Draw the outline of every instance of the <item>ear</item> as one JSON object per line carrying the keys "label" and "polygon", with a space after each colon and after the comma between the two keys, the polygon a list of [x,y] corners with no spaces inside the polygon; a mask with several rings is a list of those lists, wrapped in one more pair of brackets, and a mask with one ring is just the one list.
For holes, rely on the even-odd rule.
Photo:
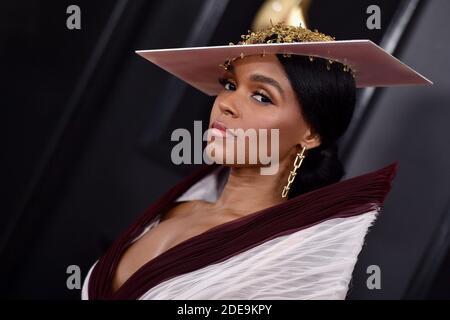
{"label": "ear", "polygon": [[299,143],[302,147],[306,146],[308,150],[316,147],[320,145],[321,143],[320,135],[318,133],[314,132],[308,127],[305,131]]}

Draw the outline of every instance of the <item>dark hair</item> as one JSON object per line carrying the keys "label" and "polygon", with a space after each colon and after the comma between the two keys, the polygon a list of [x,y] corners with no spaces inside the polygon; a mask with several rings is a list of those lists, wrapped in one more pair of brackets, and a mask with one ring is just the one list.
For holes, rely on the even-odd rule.
{"label": "dark hair", "polygon": [[307,150],[301,166],[289,192],[289,198],[324,186],[339,181],[345,173],[342,163],[339,159],[337,141],[348,127],[354,111],[356,94],[356,87],[353,75],[349,72],[344,70],[344,64],[333,62],[320,58],[311,59],[305,56],[295,55],[286,58],[281,54],[276,55],[282,65],[298,98],[302,114],[306,122],[310,124],[312,130],[320,136],[321,143],[318,147]]}

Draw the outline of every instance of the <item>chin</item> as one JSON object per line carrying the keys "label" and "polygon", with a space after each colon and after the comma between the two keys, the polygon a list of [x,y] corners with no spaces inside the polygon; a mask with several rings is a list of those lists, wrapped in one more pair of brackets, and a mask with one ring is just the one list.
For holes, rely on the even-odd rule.
{"label": "chin", "polygon": [[214,144],[214,142],[211,142],[207,145],[212,149],[211,154],[207,156],[214,162],[229,167],[241,168],[242,167],[257,167],[261,166],[259,162],[256,154],[252,159],[256,159],[256,164],[254,160],[252,164],[250,161],[250,157],[247,151],[238,158],[237,153],[237,149],[234,147],[234,151],[221,144]]}

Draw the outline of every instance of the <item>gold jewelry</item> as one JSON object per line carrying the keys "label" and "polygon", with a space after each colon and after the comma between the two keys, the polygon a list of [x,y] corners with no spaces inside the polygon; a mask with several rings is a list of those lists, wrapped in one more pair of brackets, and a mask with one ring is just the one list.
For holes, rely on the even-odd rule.
{"label": "gold jewelry", "polygon": [[[301,25],[297,26],[286,24],[283,20],[274,25],[270,19],[271,26],[261,30],[255,31],[248,30],[247,34],[241,34],[241,40],[236,43],[229,42],[229,46],[239,45],[281,43],[316,42],[325,42],[336,41],[335,37],[324,34],[315,29],[311,30],[303,27]],[[233,61],[239,58],[243,59],[245,55],[242,52],[239,56],[232,58],[228,58],[224,63],[219,65],[223,69],[228,70]],[[353,71],[345,62],[341,62],[343,65],[343,71],[347,72],[351,72],[354,77]],[[334,61],[328,59],[326,66],[327,70],[331,70],[331,65]],[[283,53],[283,57],[291,57],[292,53]],[[313,62],[315,58],[314,56],[309,56],[310,61]]]}
{"label": "gold jewelry", "polygon": [[[298,26],[286,24],[282,21],[277,23],[277,24],[262,30],[252,32],[250,29],[247,34],[241,36],[241,41],[237,42],[237,45],[257,44],[266,43],[281,43],[304,42],[336,41],[334,37],[321,33],[317,30],[312,31],[312,30]],[[228,45],[235,45],[231,41]]]}
{"label": "gold jewelry", "polygon": [[290,189],[290,187],[294,180],[297,173],[296,174],[297,169],[301,166],[302,162],[305,157],[304,153],[306,149],[306,145],[299,154],[298,152],[294,161],[294,168],[290,173],[288,178],[288,182],[286,186],[284,186],[282,193],[282,198],[288,197],[287,196],[287,195]]}

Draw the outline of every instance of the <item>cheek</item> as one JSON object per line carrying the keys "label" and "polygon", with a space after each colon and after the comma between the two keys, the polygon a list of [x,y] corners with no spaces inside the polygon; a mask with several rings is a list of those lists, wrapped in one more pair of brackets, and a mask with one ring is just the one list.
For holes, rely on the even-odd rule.
{"label": "cheek", "polygon": [[[242,121],[242,127],[245,129],[255,129],[256,135],[256,139],[252,140],[246,139],[245,143],[246,149],[246,154],[249,155],[258,157],[262,154],[273,157],[275,156],[282,158],[287,155],[295,144],[293,137],[294,136],[292,128],[294,127],[298,127],[298,123],[288,117],[283,117],[278,114],[273,112],[265,114],[263,111],[250,117],[246,117],[245,121]],[[253,144],[253,148],[249,148],[250,144]]]}
{"label": "cheek", "polygon": [[210,123],[208,124],[211,124],[212,120],[213,119],[217,118],[218,113],[219,109],[218,106],[218,102],[217,98],[216,98],[211,108],[209,120],[210,120]]}
{"label": "cheek", "polygon": [[298,118],[298,115],[295,116],[291,115],[284,117],[280,118],[278,125],[279,131],[279,154],[281,159],[291,152],[292,148],[294,148],[299,142],[302,130],[302,126],[301,119]]}

